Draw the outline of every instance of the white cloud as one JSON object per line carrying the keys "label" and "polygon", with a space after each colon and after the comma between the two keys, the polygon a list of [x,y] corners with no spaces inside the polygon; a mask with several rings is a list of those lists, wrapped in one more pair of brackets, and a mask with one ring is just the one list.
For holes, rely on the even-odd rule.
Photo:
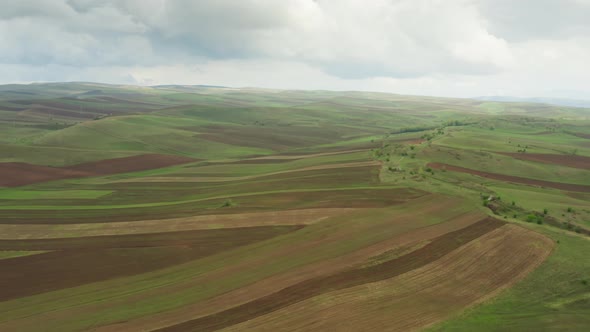
{"label": "white cloud", "polygon": [[[143,84],[168,83],[363,90],[374,90],[407,93],[467,96],[493,94],[499,91],[509,94],[551,94],[553,90],[566,89],[589,92],[585,80],[590,74],[586,59],[590,54],[588,11],[590,7],[586,0],[541,0],[548,10],[535,1],[481,0],[376,0],[371,2],[356,0],[244,0],[240,1],[136,0],[105,1],[93,0],[23,0],[4,5],[0,17],[0,67],[11,72],[2,77],[3,82],[49,80],[86,80]],[[557,7],[564,17],[556,18],[554,14]]]}

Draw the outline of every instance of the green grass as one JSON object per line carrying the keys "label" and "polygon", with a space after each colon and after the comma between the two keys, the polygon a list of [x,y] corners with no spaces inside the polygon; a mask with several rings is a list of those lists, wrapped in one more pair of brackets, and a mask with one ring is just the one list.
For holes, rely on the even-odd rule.
{"label": "green grass", "polygon": [[44,253],[48,251],[16,251],[11,250],[9,251],[0,251],[0,260],[5,259],[34,255]]}
{"label": "green grass", "polygon": [[590,316],[588,312],[590,308],[590,261],[586,255],[590,250],[590,241],[586,238],[582,238],[543,228],[535,228],[559,242],[551,256],[537,269],[511,289],[505,291],[498,297],[486,303],[468,311],[462,315],[431,329],[433,331],[575,331],[584,331],[590,324]]}
{"label": "green grass", "polygon": [[8,189],[0,189],[0,199],[9,200],[24,200],[47,199],[96,199],[109,194],[113,193],[113,191],[107,190],[36,190]]}

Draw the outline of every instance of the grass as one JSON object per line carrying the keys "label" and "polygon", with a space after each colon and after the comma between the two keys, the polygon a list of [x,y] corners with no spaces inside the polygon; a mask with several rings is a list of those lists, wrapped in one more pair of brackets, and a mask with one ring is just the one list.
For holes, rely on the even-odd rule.
{"label": "grass", "polygon": [[0,199],[7,200],[26,200],[49,199],[96,199],[113,193],[113,191],[107,190],[33,190],[11,189],[0,189]]}
{"label": "grass", "polygon": [[48,251],[29,251],[9,250],[0,250],[0,260],[5,259],[34,255],[44,253]]}
{"label": "grass", "polygon": [[590,247],[590,243],[587,239],[544,228],[534,228],[559,242],[554,252],[538,269],[533,272],[524,280],[512,288],[504,292],[497,298],[485,304],[472,309],[453,319],[431,329],[433,331],[487,331],[558,330],[581,331],[586,329],[590,324],[590,316],[588,316],[590,289],[588,282],[590,278],[590,261],[586,257]]}

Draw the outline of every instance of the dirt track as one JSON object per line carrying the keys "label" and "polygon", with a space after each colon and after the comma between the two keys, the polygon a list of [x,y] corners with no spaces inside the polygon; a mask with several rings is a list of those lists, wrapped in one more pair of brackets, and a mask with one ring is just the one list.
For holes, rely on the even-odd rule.
{"label": "dirt track", "polygon": [[104,160],[63,167],[52,167],[28,164],[26,163],[0,163],[0,187],[14,187],[49,181],[55,180],[106,175],[129,172],[141,171],[197,161],[194,159],[180,156],[149,154],[136,156]]}
{"label": "dirt track", "polygon": [[588,170],[590,170],[590,157],[573,155],[540,154],[526,153],[517,153],[495,152],[497,153],[510,156],[516,159],[531,161],[542,163],[560,165]]}
{"label": "dirt track", "polygon": [[534,186],[545,187],[568,191],[583,192],[590,192],[590,186],[546,181],[513,176],[495,173],[484,172],[466,168],[440,163],[429,163],[428,166],[434,169],[442,169],[450,171],[471,174],[486,178],[503,181]]}

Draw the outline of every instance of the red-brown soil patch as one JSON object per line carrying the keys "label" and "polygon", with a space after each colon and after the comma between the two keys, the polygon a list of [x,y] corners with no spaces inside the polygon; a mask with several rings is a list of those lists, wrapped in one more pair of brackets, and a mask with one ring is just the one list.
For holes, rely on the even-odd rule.
{"label": "red-brown soil patch", "polygon": [[17,162],[9,162],[7,163],[0,163],[0,187],[14,187],[53,180],[62,179],[91,176],[91,174],[87,172],[72,170],[63,168],[49,167]]}
{"label": "red-brown soil patch", "polygon": [[435,239],[425,246],[406,255],[375,265],[363,268],[348,270],[331,275],[313,278],[288,287],[277,292],[220,312],[158,330],[159,331],[213,331],[227,327],[262,316],[321,294],[388,279],[416,269],[435,261],[454,250],[505,224],[504,222],[491,218],[487,218],[477,223],[454,232],[450,232]]}
{"label": "red-brown soil patch", "polygon": [[140,171],[182,164],[196,161],[197,160],[181,156],[150,154],[103,160],[64,167],[52,167],[13,162],[5,163],[0,163],[0,187],[14,187],[55,180],[107,175],[120,173]]}
{"label": "red-brown soil patch", "polygon": [[249,244],[299,229],[303,226],[272,226],[190,231],[116,236],[105,236],[57,239],[19,240],[0,240],[0,250],[35,250],[32,248],[44,248],[55,251],[43,254],[0,260],[0,301],[12,299],[119,277],[143,273],[186,262],[240,246]]}
{"label": "red-brown soil patch", "polygon": [[534,186],[554,188],[560,190],[580,192],[590,192],[590,186],[584,185],[580,185],[546,181],[526,178],[495,173],[486,172],[440,163],[429,163],[428,166],[435,169],[442,169],[450,171],[465,173],[475,175],[486,178],[503,181]]}
{"label": "red-brown soil patch", "polygon": [[542,163],[551,164],[561,165],[575,168],[586,169],[586,170],[590,169],[590,157],[573,155],[542,154],[521,153],[517,153],[495,152],[504,155],[510,156],[516,159],[531,161]]}

